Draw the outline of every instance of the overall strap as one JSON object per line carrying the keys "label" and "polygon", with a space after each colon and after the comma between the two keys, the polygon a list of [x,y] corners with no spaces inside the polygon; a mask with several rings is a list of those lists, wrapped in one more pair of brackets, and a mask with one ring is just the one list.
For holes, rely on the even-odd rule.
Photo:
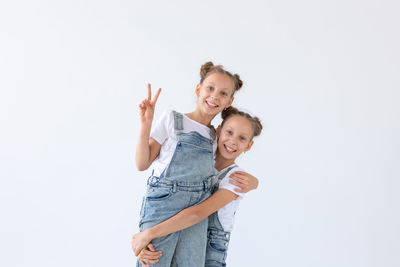
{"label": "overall strap", "polygon": [[219,175],[218,176],[218,181],[214,186],[214,190],[213,190],[214,192],[213,193],[217,190],[221,181],[229,172],[230,171],[234,168],[238,166],[236,164],[228,168]]}
{"label": "overall strap", "polygon": [[183,116],[182,114],[175,111],[173,111],[174,117],[174,128],[177,133],[179,133],[183,131]]}
{"label": "overall strap", "polygon": [[216,131],[214,127],[212,125],[210,128],[210,137],[212,142],[214,142],[216,138]]}

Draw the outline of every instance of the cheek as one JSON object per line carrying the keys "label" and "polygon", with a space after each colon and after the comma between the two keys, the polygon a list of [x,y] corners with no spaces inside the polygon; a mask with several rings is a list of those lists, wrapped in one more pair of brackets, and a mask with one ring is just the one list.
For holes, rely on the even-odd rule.
{"label": "cheek", "polygon": [[230,104],[230,103],[232,99],[231,97],[228,97],[224,99],[224,105],[226,105]]}

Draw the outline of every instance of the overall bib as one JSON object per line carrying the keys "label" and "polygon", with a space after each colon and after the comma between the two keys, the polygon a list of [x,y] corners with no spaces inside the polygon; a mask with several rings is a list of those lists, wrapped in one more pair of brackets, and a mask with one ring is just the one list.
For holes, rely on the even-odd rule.
{"label": "overall bib", "polygon": [[[223,227],[220,222],[218,216],[218,210],[208,217],[208,230],[207,236],[208,238],[207,243],[206,256],[205,267],[225,267],[226,265],[225,261],[227,256],[227,251],[230,238],[230,232],[224,231]],[[236,167],[236,165],[229,168],[222,173],[219,177],[219,181],[214,185],[212,189],[212,194],[218,190],[219,183],[227,174],[232,168]]]}
{"label": "overall bib", "polygon": [[[159,177],[153,176],[149,177],[147,187],[147,192],[142,204],[139,227],[141,231],[158,224],[174,215],[185,208],[195,205],[203,201],[210,196],[211,184],[211,177],[217,174],[214,166],[213,143],[215,139],[215,131],[212,131],[213,140],[211,140],[194,131],[187,133],[183,133],[183,118],[181,114],[174,111],[174,128],[177,135],[177,144],[174,153],[170,162]],[[156,250],[162,250],[162,256],[157,264],[151,266],[163,267],[176,266],[183,267],[204,266],[207,241],[207,233],[208,219],[206,218],[197,224],[178,232],[172,233],[166,236],[152,240],[152,243]],[[139,260],[136,266],[141,266]]]}

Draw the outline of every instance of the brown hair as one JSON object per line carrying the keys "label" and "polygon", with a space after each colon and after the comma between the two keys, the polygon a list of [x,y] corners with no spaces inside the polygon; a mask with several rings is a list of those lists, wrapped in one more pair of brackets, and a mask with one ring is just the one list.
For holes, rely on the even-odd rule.
{"label": "brown hair", "polygon": [[237,115],[245,118],[252,124],[253,130],[253,134],[252,138],[260,135],[263,127],[259,118],[255,116],[252,116],[246,112],[240,111],[236,108],[231,106],[222,111],[221,116],[223,120],[221,124],[222,128],[224,124],[230,117]]}
{"label": "brown hair", "polygon": [[200,84],[204,83],[203,82],[210,74],[215,73],[219,73],[227,75],[230,77],[234,84],[234,90],[232,94],[232,95],[242,87],[243,83],[243,82],[238,74],[233,74],[230,72],[224,69],[225,68],[221,65],[215,65],[210,61],[205,63],[201,66],[200,73],[201,80],[200,78]]}

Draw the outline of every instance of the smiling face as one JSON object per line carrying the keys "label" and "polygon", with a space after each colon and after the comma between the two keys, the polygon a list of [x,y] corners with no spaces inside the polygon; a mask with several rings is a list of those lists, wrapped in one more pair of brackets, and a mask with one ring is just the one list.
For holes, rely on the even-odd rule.
{"label": "smiling face", "polygon": [[233,115],[227,119],[224,123],[222,128],[218,127],[217,131],[218,141],[218,149],[217,156],[222,157],[228,161],[233,164],[236,158],[243,152],[248,151],[251,147],[253,143],[252,139],[254,130],[251,122],[247,119],[239,115]]}
{"label": "smiling face", "polygon": [[234,83],[231,78],[227,75],[215,72],[209,75],[202,83],[197,85],[196,90],[196,94],[198,97],[198,102],[197,107],[201,112],[205,114],[214,116],[221,112],[225,108],[229,107],[233,101]]}

